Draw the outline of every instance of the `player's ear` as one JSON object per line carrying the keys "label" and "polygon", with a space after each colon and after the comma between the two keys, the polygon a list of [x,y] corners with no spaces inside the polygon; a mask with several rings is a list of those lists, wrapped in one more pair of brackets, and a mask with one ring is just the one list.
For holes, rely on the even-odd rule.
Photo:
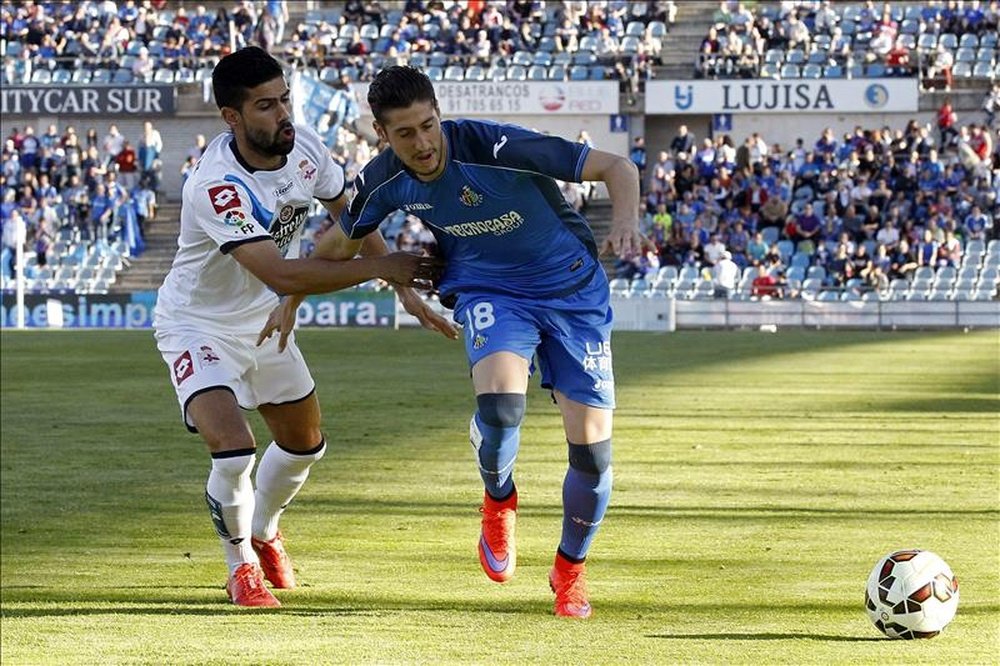
{"label": "player's ear", "polygon": [[380,141],[384,144],[388,144],[388,138],[387,133],[384,127],[380,124],[378,120],[373,120],[372,126],[376,133]]}
{"label": "player's ear", "polygon": [[240,115],[239,111],[231,107],[223,107],[221,110],[221,114],[224,121],[232,130],[240,123]]}

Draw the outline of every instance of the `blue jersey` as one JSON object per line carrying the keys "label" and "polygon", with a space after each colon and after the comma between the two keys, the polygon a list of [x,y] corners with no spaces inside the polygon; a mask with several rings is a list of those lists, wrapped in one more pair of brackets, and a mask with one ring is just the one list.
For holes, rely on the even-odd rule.
{"label": "blue jersey", "polygon": [[432,182],[422,182],[410,172],[390,149],[380,154],[365,167],[355,181],[356,193],[339,221],[348,237],[358,239],[375,230],[386,216],[398,208],[419,218],[432,232],[447,267],[438,288],[446,304],[464,292],[484,291],[531,298],[551,298],[567,295],[587,284],[600,265],[594,237],[585,219],[565,201],[554,179],[579,182],[589,146],[533,132],[520,127],[473,120],[442,121],[441,125],[446,143],[447,164],[442,174]]}

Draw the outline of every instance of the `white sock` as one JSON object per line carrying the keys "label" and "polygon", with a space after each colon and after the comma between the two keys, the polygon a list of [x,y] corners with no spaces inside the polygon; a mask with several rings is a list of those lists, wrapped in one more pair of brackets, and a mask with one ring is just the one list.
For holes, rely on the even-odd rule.
{"label": "white sock", "polygon": [[323,456],[326,448],[324,440],[316,447],[310,451],[300,453],[288,451],[274,442],[269,445],[262,457],[256,473],[255,507],[252,522],[252,533],[255,538],[268,541],[274,538],[278,531],[278,522],[283,511],[295,496],[307,479],[311,465]]}
{"label": "white sock", "polygon": [[254,448],[216,454],[212,458],[212,467],[206,486],[206,499],[217,532],[222,543],[226,561],[231,574],[241,563],[257,563],[258,559],[250,544],[251,520],[254,509],[254,495],[250,475],[255,459]]}

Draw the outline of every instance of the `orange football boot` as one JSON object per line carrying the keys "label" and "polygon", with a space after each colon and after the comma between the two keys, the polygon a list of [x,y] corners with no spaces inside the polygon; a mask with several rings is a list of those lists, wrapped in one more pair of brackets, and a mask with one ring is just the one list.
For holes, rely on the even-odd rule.
{"label": "orange football boot", "polygon": [[226,588],[231,600],[235,605],[243,607],[260,607],[275,608],[280,607],[280,603],[266,587],[264,583],[263,572],[257,564],[245,563],[238,566],[229,578]]}
{"label": "orange football boot", "polygon": [[296,585],[295,576],[290,559],[284,548],[282,535],[279,530],[275,537],[268,541],[251,538],[251,544],[260,559],[260,565],[265,578],[277,589],[293,589]]}
{"label": "orange football boot", "polygon": [[485,573],[491,580],[502,583],[513,577],[516,565],[515,532],[517,501],[516,489],[505,501],[497,501],[484,492],[484,500],[480,510],[482,514],[481,533],[478,548],[481,565]]}

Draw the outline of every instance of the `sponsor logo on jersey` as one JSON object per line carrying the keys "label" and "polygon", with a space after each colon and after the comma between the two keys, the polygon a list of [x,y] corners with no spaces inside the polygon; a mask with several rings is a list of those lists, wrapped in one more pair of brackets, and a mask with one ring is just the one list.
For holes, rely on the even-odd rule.
{"label": "sponsor logo on jersey", "polygon": [[404,204],[403,209],[408,212],[416,210],[429,210],[433,209],[433,205],[428,203],[416,202],[414,203]]}
{"label": "sponsor logo on jersey", "polygon": [[221,359],[210,346],[204,345],[199,348],[197,355],[200,367],[211,366],[217,364]]}
{"label": "sponsor logo on jersey", "polygon": [[289,181],[289,182],[279,187],[274,190],[274,196],[279,197],[289,191],[294,185],[294,181]]}
{"label": "sponsor logo on jersey", "polygon": [[238,227],[242,226],[246,221],[245,213],[242,210],[236,209],[228,211],[224,218],[224,222],[226,225]]}
{"label": "sponsor logo on jersey", "polygon": [[175,383],[178,387],[188,378],[194,374],[194,365],[189,351],[185,351],[181,355],[177,357],[173,363],[173,372]]}
{"label": "sponsor logo on jersey", "polygon": [[443,227],[443,231],[453,236],[466,237],[488,234],[499,236],[509,233],[519,228],[524,221],[523,216],[514,209],[495,218],[478,221],[457,224]]}
{"label": "sponsor logo on jersey", "polygon": [[310,181],[315,175],[318,168],[307,159],[302,159],[298,165],[299,174],[303,180]]}
{"label": "sponsor logo on jersey", "polygon": [[284,254],[294,237],[296,232],[306,221],[308,214],[308,206],[295,207],[287,204],[280,211],[269,231],[280,251]]}
{"label": "sponsor logo on jersey", "polygon": [[476,192],[467,185],[464,185],[459,196],[460,201],[466,206],[473,207],[479,206],[483,202],[484,198],[482,194]]}
{"label": "sponsor logo on jersey", "polygon": [[240,207],[242,204],[235,186],[231,185],[222,185],[212,187],[208,189],[208,195],[214,209],[217,214],[221,214],[226,211],[231,209]]}
{"label": "sponsor logo on jersey", "polygon": [[[605,372],[611,371],[612,367],[612,354],[610,341],[588,342],[585,343],[585,352],[582,362],[583,370],[590,372],[596,371]],[[609,380],[601,379],[595,384],[595,388],[600,389],[603,385],[609,388],[614,384]]]}
{"label": "sponsor logo on jersey", "polygon": [[493,153],[494,159],[496,159],[499,151],[505,146],[508,140],[507,135],[502,135],[499,141],[493,145]]}

